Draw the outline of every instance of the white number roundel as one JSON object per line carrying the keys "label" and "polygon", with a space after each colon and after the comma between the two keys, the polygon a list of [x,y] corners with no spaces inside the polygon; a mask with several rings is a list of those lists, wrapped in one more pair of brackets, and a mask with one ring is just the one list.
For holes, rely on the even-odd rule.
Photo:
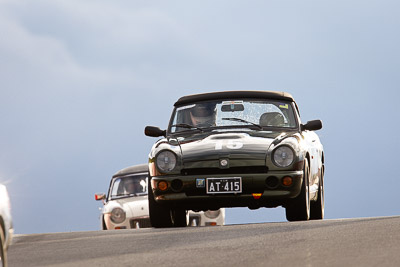
{"label": "white number roundel", "polygon": [[226,144],[221,140],[222,141],[217,141],[215,145],[215,150],[221,150],[223,147],[225,145],[227,149],[241,149],[243,147],[243,143],[238,140],[229,140]]}

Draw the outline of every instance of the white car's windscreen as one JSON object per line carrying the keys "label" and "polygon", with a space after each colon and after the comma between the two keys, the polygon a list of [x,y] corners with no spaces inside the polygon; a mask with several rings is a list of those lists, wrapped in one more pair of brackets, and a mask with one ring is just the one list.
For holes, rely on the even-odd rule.
{"label": "white car's windscreen", "polygon": [[128,175],[130,176],[119,177],[113,180],[112,187],[110,191],[110,197],[113,198],[117,198],[127,196],[138,195],[142,195],[147,194],[147,175]]}

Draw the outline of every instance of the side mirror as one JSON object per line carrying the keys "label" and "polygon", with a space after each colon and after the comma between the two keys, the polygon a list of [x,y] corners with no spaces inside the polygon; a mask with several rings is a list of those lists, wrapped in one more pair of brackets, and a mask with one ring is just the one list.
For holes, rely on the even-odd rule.
{"label": "side mirror", "polygon": [[311,120],[313,121],[308,121],[307,123],[303,125],[302,123],[301,128],[302,131],[307,130],[308,130],[312,131],[319,130],[322,128],[322,121],[320,120]]}
{"label": "side mirror", "polygon": [[95,195],[95,199],[96,201],[103,200],[106,198],[106,194],[102,193],[96,193]]}
{"label": "side mirror", "polygon": [[144,132],[146,136],[155,137],[164,136],[165,138],[166,134],[166,130],[161,130],[160,128],[152,126],[146,126]]}

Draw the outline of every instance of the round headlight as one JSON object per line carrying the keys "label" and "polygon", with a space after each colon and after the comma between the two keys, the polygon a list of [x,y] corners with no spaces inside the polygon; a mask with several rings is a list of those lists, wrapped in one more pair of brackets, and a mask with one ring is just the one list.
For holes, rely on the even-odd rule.
{"label": "round headlight", "polygon": [[287,167],[293,163],[294,157],[294,153],[292,149],[290,147],[286,146],[280,146],[274,151],[273,156],[273,160],[275,164],[279,167]]}
{"label": "round headlight", "polygon": [[122,208],[118,208],[118,207],[112,210],[110,218],[112,222],[116,223],[120,223],[124,222],[126,218],[126,214],[124,210]]}
{"label": "round headlight", "polygon": [[162,172],[168,173],[174,169],[176,165],[176,158],[175,154],[170,151],[166,151],[168,150],[164,151],[163,151],[157,155],[156,162],[158,169]]}
{"label": "round headlight", "polygon": [[204,211],[204,215],[209,218],[212,219],[213,219],[217,218],[220,214],[220,210],[214,210],[216,211],[209,210],[205,212]]}

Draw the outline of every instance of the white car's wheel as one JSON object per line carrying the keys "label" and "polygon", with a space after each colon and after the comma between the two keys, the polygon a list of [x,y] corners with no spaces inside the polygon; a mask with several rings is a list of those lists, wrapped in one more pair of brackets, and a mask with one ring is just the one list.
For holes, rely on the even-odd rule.
{"label": "white car's wheel", "polygon": [[5,248],[5,237],[2,225],[0,223],[0,266],[2,267],[6,267],[7,265],[7,252]]}

